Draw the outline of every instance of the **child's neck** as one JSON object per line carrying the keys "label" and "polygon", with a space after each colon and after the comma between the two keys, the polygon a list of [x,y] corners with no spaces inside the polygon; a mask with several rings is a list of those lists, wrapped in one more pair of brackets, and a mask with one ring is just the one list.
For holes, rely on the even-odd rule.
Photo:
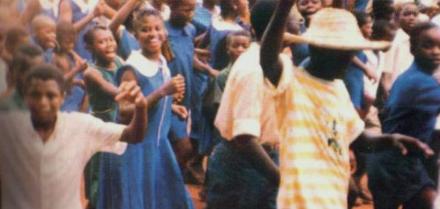
{"label": "child's neck", "polygon": [[160,52],[158,53],[152,53],[145,50],[142,50],[142,54],[147,58],[153,61],[161,62],[160,61],[161,54]]}
{"label": "child's neck", "polygon": [[109,69],[113,69],[115,66],[115,65],[114,61],[110,61],[103,59],[97,59],[96,61],[96,65],[102,67]]}
{"label": "child's neck", "polygon": [[42,122],[34,120],[34,118],[31,118],[33,126],[35,130],[40,136],[43,141],[43,142],[47,142],[49,139],[55,128],[55,123],[56,125],[57,118],[55,118],[52,120],[46,122]]}

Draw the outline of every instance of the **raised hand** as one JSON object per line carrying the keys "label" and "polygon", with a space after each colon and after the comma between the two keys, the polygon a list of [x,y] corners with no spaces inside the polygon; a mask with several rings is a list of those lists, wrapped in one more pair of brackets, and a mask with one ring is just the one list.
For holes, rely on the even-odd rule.
{"label": "raised hand", "polygon": [[188,113],[187,109],[183,106],[181,105],[173,104],[172,107],[172,111],[182,119],[186,119],[188,117]]}
{"label": "raised hand", "polygon": [[185,88],[185,81],[182,75],[178,74],[165,84],[164,89],[164,93],[167,95],[177,94],[178,95],[184,94]]}
{"label": "raised hand", "polygon": [[119,85],[118,93],[115,98],[115,101],[119,102],[123,101],[127,101],[131,103],[134,103],[137,108],[145,108],[148,106],[147,101],[142,93],[142,92],[139,86],[133,81],[130,81],[126,82],[122,82],[120,86]]}

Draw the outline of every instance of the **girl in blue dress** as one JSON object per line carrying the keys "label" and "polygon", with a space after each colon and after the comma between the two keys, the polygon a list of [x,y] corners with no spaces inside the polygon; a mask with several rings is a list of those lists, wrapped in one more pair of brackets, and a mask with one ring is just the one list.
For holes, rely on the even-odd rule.
{"label": "girl in blue dress", "polygon": [[[163,57],[161,48],[166,38],[163,21],[158,11],[146,10],[139,13],[134,21],[135,31],[141,50],[132,52],[127,61],[132,67],[124,67],[115,74],[117,83],[128,78],[135,78],[142,91],[147,97],[149,105],[147,133],[143,142],[138,144],[128,145],[126,152],[121,156],[107,154],[101,163],[101,171],[98,208],[107,209],[192,209],[193,205],[187,192],[174,154],[168,136],[171,119],[172,94],[182,94],[184,90],[184,84],[183,77],[179,75],[171,79],[166,59]],[[121,107],[120,110],[126,111],[127,107]]]}

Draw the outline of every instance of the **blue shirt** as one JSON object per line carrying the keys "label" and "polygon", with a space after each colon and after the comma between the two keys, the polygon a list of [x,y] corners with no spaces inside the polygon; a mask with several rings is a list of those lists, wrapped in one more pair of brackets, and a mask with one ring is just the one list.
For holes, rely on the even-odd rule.
{"label": "blue shirt", "polygon": [[193,75],[193,65],[194,45],[193,40],[196,35],[196,29],[192,24],[188,24],[182,28],[178,28],[174,26],[168,21],[165,23],[168,33],[168,38],[170,45],[172,51],[175,58],[169,62],[168,65],[172,75],[180,74],[184,77],[186,86],[185,91],[185,97],[183,103],[186,107],[190,107],[191,101],[191,95]]}
{"label": "blue shirt", "polygon": [[418,138],[427,143],[429,143],[435,127],[436,119],[440,111],[440,84],[433,78],[431,74],[423,70],[418,64],[414,62],[407,71],[397,78],[392,87],[388,101],[385,106],[382,129],[384,133],[398,133],[407,135]]}
{"label": "blue shirt", "polygon": [[[346,76],[345,74],[344,82],[349,93],[352,102],[356,109],[362,109],[364,106],[364,82],[363,77],[364,79],[364,73],[361,68],[354,64],[355,63],[350,63],[350,64],[347,69]],[[355,55],[359,59],[364,63],[368,62],[367,61],[367,57],[364,52],[360,52]]]}
{"label": "blue shirt", "polygon": [[203,8],[202,4],[197,4],[194,15],[192,23],[196,28],[197,30],[197,34],[200,34],[207,31],[211,24],[212,19],[212,15],[210,11],[204,7]]}

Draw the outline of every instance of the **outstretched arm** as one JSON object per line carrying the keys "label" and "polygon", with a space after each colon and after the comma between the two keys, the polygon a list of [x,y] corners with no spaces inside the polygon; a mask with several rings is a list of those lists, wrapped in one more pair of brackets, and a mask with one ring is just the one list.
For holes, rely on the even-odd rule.
{"label": "outstretched arm", "polygon": [[282,72],[282,67],[281,63],[279,59],[279,54],[282,49],[283,35],[285,30],[285,26],[291,9],[295,2],[295,0],[281,0],[278,4],[277,8],[263,36],[261,43],[260,59],[260,63],[264,73],[264,76],[268,78],[274,85],[277,85],[280,79]]}
{"label": "outstretched arm", "polygon": [[400,149],[401,152],[404,156],[410,152],[418,152],[422,153],[427,157],[431,156],[434,154],[432,149],[426,144],[415,138],[409,136],[398,134],[391,134],[375,135],[368,133],[364,131],[351,145],[351,148],[361,151],[366,152],[370,152],[373,150],[378,151],[392,148],[392,147]]}

